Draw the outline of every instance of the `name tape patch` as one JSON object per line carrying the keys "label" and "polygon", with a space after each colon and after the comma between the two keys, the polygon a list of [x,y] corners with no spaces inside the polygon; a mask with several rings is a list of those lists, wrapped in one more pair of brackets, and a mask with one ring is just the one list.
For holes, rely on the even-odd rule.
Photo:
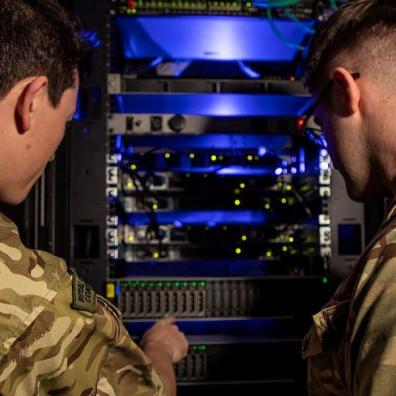
{"label": "name tape patch", "polygon": [[73,302],[71,303],[71,307],[76,310],[86,311],[91,313],[95,313],[96,311],[97,298],[96,294],[93,290],[90,285],[89,285],[79,278],[75,270],[71,268],[72,276],[73,274],[72,283],[72,294]]}

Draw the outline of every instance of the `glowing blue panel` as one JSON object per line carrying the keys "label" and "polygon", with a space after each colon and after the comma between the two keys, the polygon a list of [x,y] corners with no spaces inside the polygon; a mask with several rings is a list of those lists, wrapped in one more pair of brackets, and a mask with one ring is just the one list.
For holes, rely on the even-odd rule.
{"label": "glowing blue panel", "polygon": [[114,95],[117,113],[150,114],[178,114],[221,117],[223,116],[244,117],[298,117],[304,115],[307,109],[311,104],[313,98],[306,96],[276,95],[227,94],[126,94],[122,95]]}
{"label": "glowing blue panel", "polygon": [[177,261],[177,265],[172,261],[160,261],[140,262],[139,265],[133,265],[122,261],[117,263],[117,269],[127,277],[145,277],[149,276],[164,277],[212,277],[227,277],[231,276],[240,277],[263,277],[271,274],[270,263],[263,260],[241,259],[233,259],[231,260],[183,260]]}
{"label": "glowing blue panel", "polygon": [[[278,339],[281,337],[286,337],[296,333],[295,323],[291,317],[279,317],[277,318],[239,319],[225,320],[207,320],[203,321],[195,320],[186,320],[178,321],[177,324],[182,331],[189,336],[194,335],[216,335],[220,334],[224,335],[241,336],[249,335],[249,337],[259,336]],[[154,324],[154,321],[128,322],[127,320],[126,326],[133,336],[140,336]]]}
{"label": "glowing blue panel", "polygon": [[[196,16],[145,16],[132,18],[128,17],[118,17],[117,22],[122,40],[124,56],[129,59],[136,58],[155,58],[159,57],[171,59],[200,60],[225,60],[248,61],[277,62],[293,62],[298,52],[296,48],[291,48],[275,34],[267,19],[258,17]],[[284,36],[288,37],[298,45],[302,45],[307,37],[309,28],[313,26],[313,22],[303,22],[304,26],[294,21],[276,21],[277,28]]]}
{"label": "glowing blue panel", "polygon": [[135,147],[158,147],[196,149],[213,149],[222,150],[239,148],[242,149],[256,148],[261,146],[265,146],[272,150],[283,150],[291,147],[291,135],[260,135],[216,134],[202,135],[182,135],[178,136],[144,135],[134,135],[132,136],[124,135],[124,139]]}
{"label": "glowing blue panel", "polygon": [[[269,219],[269,215],[261,211],[235,211],[230,210],[226,211],[188,211],[156,212],[156,218],[159,225],[170,225],[176,222],[183,225],[200,225],[214,227],[218,225],[234,225],[245,224],[258,225],[265,224]],[[133,225],[141,225],[150,224],[150,219],[147,213],[133,213],[128,216],[128,224]]]}
{"label": "glowing blue panel", "polygon": [[173,173],[184,173],[199,174],[203,173],[210,174],[212,173],[224,176],[257,176],[274,175],[274,169],[269,167],[268,168],[262,167],[254,167],[232,166],[211,166],[207,167],[192,167],[174,168],[170,168],[169,171]]}

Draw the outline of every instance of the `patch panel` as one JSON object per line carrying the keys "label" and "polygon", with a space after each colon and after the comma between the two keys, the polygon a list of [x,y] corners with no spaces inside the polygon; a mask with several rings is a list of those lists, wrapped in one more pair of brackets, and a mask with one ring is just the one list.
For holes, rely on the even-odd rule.
{"label": "patch panel", "polygon": [[[201,318],[244,317],[298,314],[315,304],[307,294],[301,291],[307,288],[316,295],[324,295],[327,291],[326,282],[321,278],[282,278],[244,279],[237,278],[201,279],[192,280],[182,279],[175,280],[163,279],[134,280],[120,281],[119,286],[118,305],[125,319],[149,319],[161,317],[168,315],[180,318]],[[293,295],[293,300],[286,296],[283,291],[286,286],[289,295]],[[276,305],[272,304],[276,300]]]}

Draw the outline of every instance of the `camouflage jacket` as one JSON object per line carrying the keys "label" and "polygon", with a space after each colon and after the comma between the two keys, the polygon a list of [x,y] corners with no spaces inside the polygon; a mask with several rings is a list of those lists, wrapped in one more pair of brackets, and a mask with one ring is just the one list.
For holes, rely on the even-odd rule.
{"label": "camouflage jacket", "polygon": [[303,342],[303,357],[308,360],[308,388],[311,396],[396,396],[396,209],[394,206],[380,230],[347,277],[342,283],[329,303],[317,314],[313,318],[313,326]]}
{"label": "camouflage jacket", "polygon": [[0,394],[4,396],[60,395],[85,396],[92,395],[109,396],[122,395],[161,396],[165,394],[161,381],[144,354],[131,339],[122,323],[119,311],[103,298],[96,295],[88,285],[69,272],[63,261],[47,253],[27,249],[21,242],[15,225],[0,213]]}

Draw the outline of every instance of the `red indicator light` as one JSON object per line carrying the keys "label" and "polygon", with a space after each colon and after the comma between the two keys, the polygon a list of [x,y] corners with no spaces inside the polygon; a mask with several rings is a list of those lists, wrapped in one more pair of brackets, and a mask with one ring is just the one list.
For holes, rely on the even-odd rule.
{"label": "red indicator light", "polygon": [[298,130],[301,130],[304,125],[305,121],[305,119],[303,118],[299,118],[297,121],[297,126]]}
{"label": "red indicator light", "polygon": [[296,81],[296,77],[295,76],[291,76],[289,80],[292,81]]}

